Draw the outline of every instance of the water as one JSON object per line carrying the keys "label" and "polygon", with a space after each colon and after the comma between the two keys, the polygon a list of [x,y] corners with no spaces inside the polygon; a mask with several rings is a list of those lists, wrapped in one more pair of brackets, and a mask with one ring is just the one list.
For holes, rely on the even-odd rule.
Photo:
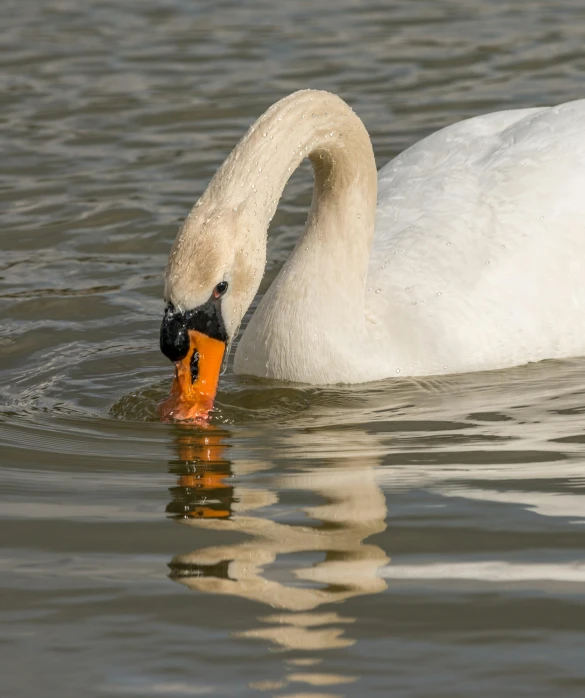
{"label": "water", "polygon": [[[504,371],[431,380],[393,380],[364,387],[316,389],[224,376],[211,430],[157,423],[153,405],[168,392],[171,368],[156,348],[162,308],[161,273],[179,222],[246,127],[272,102],[295,89],[309,86],[337,91],[359,111],[372,136],[379,165],[420,137],[460,118],[492,110],[554,103],[585,96],[585,11],[580,0],[546,0],[531,3],[431,0],[392,2],[237,2],[5,0],[0,7],[1,232],[0,523],[0,695],[9,698],[83,696],[398,696],[402,697],[582,696],[585,689],[585,543],[584,450],[585,360],[550,362]],[[290,183],[272,226],[265,290],[293,246],[310,200],[310,171],[304,166]]]}

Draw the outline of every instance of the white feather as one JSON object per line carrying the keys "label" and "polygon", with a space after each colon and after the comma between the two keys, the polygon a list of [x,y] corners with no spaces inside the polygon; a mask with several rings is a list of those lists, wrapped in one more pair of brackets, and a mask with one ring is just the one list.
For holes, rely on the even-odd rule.
{"label": "white feather", "polygon": [[267,228],[288,177],[305,157],[313,159],[316,186],[307,226],[289,260],[265,296],[243,335],[235,359],[235,372],[316,384],[365,382],[394,375],[428,375],[500,368],[543,359],[585,355],[585,99],[556,107],[501,112],[469,119],[433,134],[403,152],[376,174],[371,142],[361,121],[342,100],[326,92],[302,91],[278,102],[255,123],[216,175],[180,233],[167,272],[167,294],[177,307],[187,307],[193,298],[206,298],[221,274],[233,280],[225,300],[228,328],[236,328],[257,289],[264,268]]}

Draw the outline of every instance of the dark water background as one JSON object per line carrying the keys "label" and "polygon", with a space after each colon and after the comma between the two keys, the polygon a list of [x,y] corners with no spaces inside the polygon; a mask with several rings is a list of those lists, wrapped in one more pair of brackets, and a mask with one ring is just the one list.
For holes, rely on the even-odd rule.
{"label": "dark water background", "polygon": [[[162,270],[179,222],[243,131],[271,102],[301,87],[337,91],[363,116],[380,165],[421,136],[464,117],[498,109],[550,104],[585,96],[585,7],[580,0],[533,1],[451,0],[250,2],[5,0],[0,5],[0,695],[4,697],[233,696],[446,698],[507,696],[576,697],[585,695],[585,360],[550,362],[505,371],[432,380],[402,380],[345,389],[310,389],[224,376],[213,430],[157,424],[153,406],[168,391],[171,367],[157,350],[157,335],[162,309]],[[304,166],[291,182],[272,226],[264,291],[292,247],[310,201],[311,173]]]}

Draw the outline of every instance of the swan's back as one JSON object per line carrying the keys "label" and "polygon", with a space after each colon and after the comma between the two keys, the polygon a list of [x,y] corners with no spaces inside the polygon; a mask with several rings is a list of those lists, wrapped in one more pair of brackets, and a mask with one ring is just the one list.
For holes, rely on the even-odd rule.
{"label": "swan's back", "polygon": [[396,342],[399,335],[412,360],[408,373],[427,373],[499,367],[547,357],[585,354],[585,99],[551,108],[508,111],[473,118],[444,129],[412,146],[380,170],[377,223],[368,282],[368,315],[383,335],[387,330]]}

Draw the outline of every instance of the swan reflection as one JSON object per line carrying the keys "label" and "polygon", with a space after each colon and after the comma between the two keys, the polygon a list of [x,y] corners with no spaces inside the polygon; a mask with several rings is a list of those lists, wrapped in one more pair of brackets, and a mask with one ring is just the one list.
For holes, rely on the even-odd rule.
{"label": "swan reflection", "polygon": [[[228,432],[220,429],[197,431],[183,429],[177,438],[178,458],[170,468],[178,477],[177,485],[170,490],[172,499],[166,510],[186,525],[247,535],[244,540],[232,544],[208,547],[177,555],[170,562],[171,578],[193,590],[216,594],[233,595],[259,602],[277,610],[258,619],[263,625],[242,632],[239,636],[267,639],[283,648],[308,651],[348,646],[356,642],[345,634],[354,619],[320,607],[359,596],[384,591],[386,584],[377,571],[389,561],[381,547],[365,540],[385,529],[386,507],[384,495],[375,480],[376,458],[346,457],[348,450],[355,450],[356,432],[319,431],[289,435],[285,443],[279,444],[279,459],[284,453],[295,459],[295,472],[264,475],[261,487],[254,486],[254,473],[274,468],[269,460],[228,459]],[[279,494],[287,499],[297,491],[302,491],[304,500],[316,498],[315,505],[302,507],[302,518],[296,508],[279,503]],[[308,466],[309,456],[314,459],[316,448],[326,455],[317,469]]]}

